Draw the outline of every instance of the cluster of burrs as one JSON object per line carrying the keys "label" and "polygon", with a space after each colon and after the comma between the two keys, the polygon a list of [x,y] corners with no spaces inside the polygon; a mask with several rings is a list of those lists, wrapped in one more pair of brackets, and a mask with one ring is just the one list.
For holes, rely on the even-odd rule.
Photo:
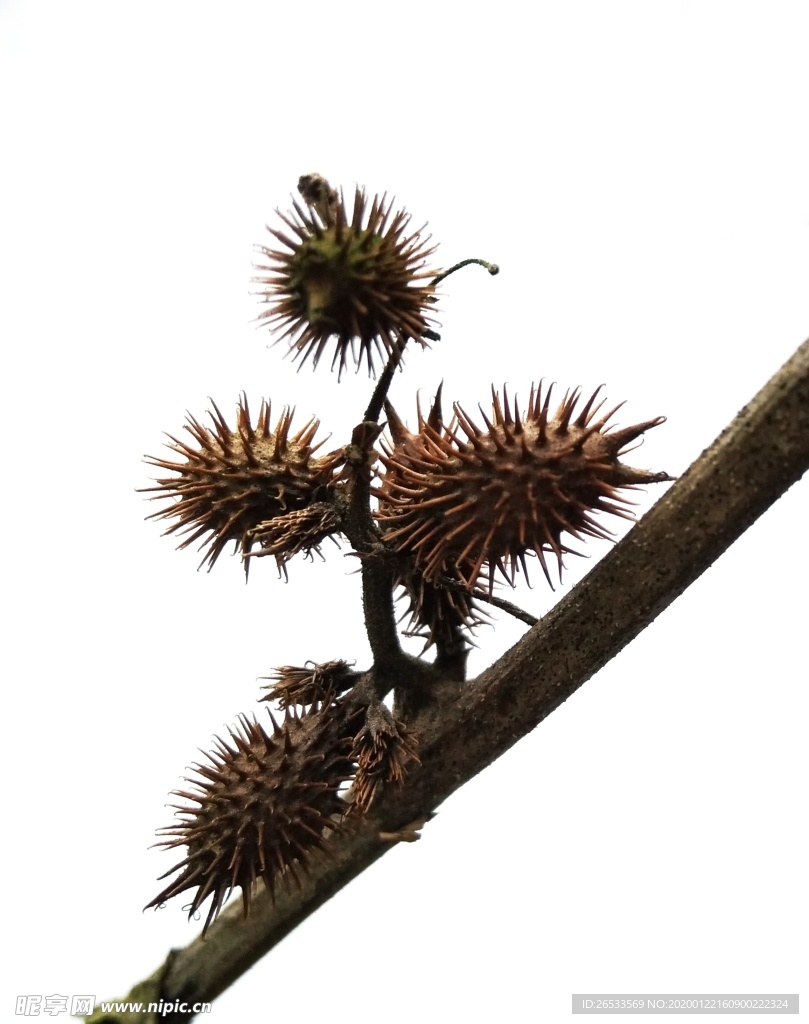
{"label": "cluster of burrs", "polygon": [[[404,635],[418,635],[437,652],[436,665],[449,663],[484,619],[495,587],[512,586],[534,558],[550,584],[576,540],[608,536],[598,513],[631,518],[627,496],[637,486],[671,479],[665,474],[633,469],[619,460],[662,417],[617,430],[599,390],[583,401],[577,388],[552,402],[553,385],[531,384],[525,402],[492,388],[491,410],[476,420],[457,404],[445,422],[440,387],[426,417],[419,407],[412,431],[385,398],[407,343],[435,342],[436,288],[449,273],[468,263],[481,263],[493,274],[498,268],[473,259],[444,272],[425,266],[435,249],[393,201],[356,190],[349,203],[319,175],[305,175],[289,213],[280,213],[271,246],[260,246],[261,321],[277,332],[301,365],[329,356],[339,378],[349,364],[381,373],[362,421],[345,445],[323,453],[315,417],[293,431],[293,411],[286,406],[274,421],[268,399],[253,419],[245,396],[240,398],[233,426],[214,404],[208,425],[189,415],[184,440],[170,435],[171,456],[147,460],[162,473],[149,490],[168,503],[150,517],[172,521],[166,532],[181,535],[181,548],[199,541],[209,569],[231,543],[247,568],[254,557],[273,556],[284,577],[291,558],[319,553],[326,539],[347,543],[359,557],[366,592],[406,599]],[[390,691],[407,684],[378,670],[357,673],[344,661],[277,669],[267,697],[282,709],[262,720],[242,717],[181,792],[177,823],[163,831],[162,846],[187,848],[176,877],[149,906],[193,889],[192,914],[210,897],[206,929],[234,888],[241,889],[246,914],[259,878],[272,895],[281,879],[294,879],[352,816],[365,815],[387,786],[402,784],[408,769],[417,766],[416,737],[384,701]],[[365,603],[371,650],[376,650],[373,624]],[[382,438],[378,421],[384,408],[389,436]]]}

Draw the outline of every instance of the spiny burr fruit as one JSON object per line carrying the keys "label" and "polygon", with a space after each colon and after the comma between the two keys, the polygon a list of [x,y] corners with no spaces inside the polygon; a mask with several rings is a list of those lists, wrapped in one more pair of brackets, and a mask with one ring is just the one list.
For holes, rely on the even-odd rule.
{"label": "spiny burr fruit", "polygon": [[[404,634],[425,638],[425,650],[434,644],[455,643],[460,630],[472,631],[484,622],[488,616],[470,594],[461,580],[454,566],[449,566],[438,582],[427,582],[422,572],[414,568],[413,559],[405,558],[394,583],[409,602],[403,617],[408,619]],[[442,385],[439,387],[428,417],[424,417],[417,397],[418,432],[411,433],[390,403],[386,403],[386,415],[397,458],[408,463],[418,460],[424,456],[427,430],[440,433],[443,429],[441,402]],[[376,490],[382,516],[397,506],[389,506],[384,488]]]}
{"label": "spiny burr fruit", "polygon": [[350,794],[349,813],[367,813],[379,793],[388,785],[402,786],[406,772],[406,766],[409,761],[420,763],[416,751],[415,739],[407,735],[407,727],[395,719],[383,703],[371,704],[367,709],[363,726],[355,736],[351,759],[357,762],[356,774]]}
{"label": "spiny burr fruit", "polygon": [[330,502],[314,502],[304,508],[296,509],[267,521],[248,531],[247,541],[259,546],[257,550],[252,550],[246,558],[272,555],[285,574],[287,562],[298,553],[303,553],[305,557],[312,559],[314,553],[320,554],[320,546],[327,538],[333,538],[340,531],[341,523],[338,513]]}
{"label": "spiny burr fruit", "polygon": [[407,619],[403,635],[423,638],[425,642],[422,654],[434,644],[444,645],[456,643],[458,630],[474,632],[476,628],[486,623],[488,615],[461,582],[456,573],[452,576],[444,573],[439,584],[428,582],[420,571],[404,572],[397,577],[396,584],[402,591],[401,596],[408,600],[408,606],[402,617]]}
{"label": "spiny burr fruit", "polygon": [[597,390],[577,413],[580,389],[567,393],[554,414],[550,413],[552,385],[543,393],[541,385],[531,388],[527,409],[521,413],[516,402],[492,389],[493,409],[491,419],[481,410],[485,426],[478,426],[456,403],[454,421],[443,427],[438,403],[425,421],[419,412],[419,434],[404,431],[400,420],[387,409],[394,444],[381,458],[387,472],[377,490],[379,501],[378,517],[385,541],[396,550],[408,554],[428,582],[440,583],[442,576],[455,573],[471,591],[486,572],[491,590],[496,569],[511,586],[519,568],[527,575],[526,556],[534,552],[550,585],[547,555],[554,555],[561,575],[563,555],[570,552],[561,535],[607,537],[611,534],[592,517],[600,511],[631,519],[622,490],[672,479],[666,474],[634,469],[618,461],[628,445],[665,419],[661,417],[618,430],[606,427],[619,406],[605,415],[597,416],[604,403]]}
{"label": "spiny burr fruit", "polygon": [[161,877],[181,872],[147,907],[155,907],[187,890],[197,889],[189,906],[189,917],[195,914],[209,896],[213,898],[203,927],[209,926],[234,888],[241,887],[244,915],[248,914],[256,881],[260,878],[272,896],[279,879],[290,877],[297,882],[297,869],[304,869],[312,852],[323,848],[325,830],[337,831],[343,805],[337,794],[341,784],[353,777],[352,738],[361,719],[327,700],[299,715],[288,711],[280,726],[271,716],[269,728],[242,715],[238,726],[229,730],[229,742],[217,738],[215,751],[207,756],[211,763],[194,765],[198,777],[186,780],[195,788],[174,793],[197,806],[174,805],[181,820],[157,833],[167,837],[157,845],[169,848],[187,847],[187,857]]}
{"label": "spiny burr fruit", "polygon": [[169,434],[168,448],[183,457],[183,461],[146,457],[148,464],[177,475],[155,480],[156,486],[141,490],[155,493],[153,499],[169,499],[172,504],[147,518],[177,520],[164,533],[189,534],[178,547],[183,548],[201,539],[205,554],[202,562],[211,568],[230,541],[245,557],[269,530],[273,520],[283,519],[283,529],[274,539],[273,552],[280,568],[296,550],[309,550],[337,528],[336,520],[319,517],[320,531],[313,534],[309,521],[300,523],[294,516],[327,496],[336,469],[343,461],[342,449],[315,459],[314,454],[323,442],[312,445],[320,421],[313,419],[295,434],[290,433],[294,411],[286,407],[274,427],[271,423],[271,403],[262,401],[256,425],[252,424],[246,396],[239,400],[236,427],[231,430],[215,403],[210,413],[213,429],[207,428],[189,414],[186,428],[196,445],[188,444]]}
{"label": "spiny burr fruit", "polygon": [[261,700],[278,701],[281,708],[310,705],[322,701],[327,693],[339,695],[352,687],[360,677],[361,673],[353,671],[351,665],[343,660],[334,660],[324,663],[307,662],[305,666],[282,666],[274,669],[270,681],[264,688],[269,692]]}
{"label": "spiny burr fruit", "polygon": [[425,269],[424,263],[434,250],[418,231],[407,233],[410,217],[403,209],[393,213],[393,202],[377,196],[369,202],[364,191],[356,189],[351,210],[319,175],[303,175],[298,186],[308,206],[293,200],[293,211],[287,215],[277,211],[287,230],[267,227],[283,248],[257,247],[269,262],[255,266],[263,274],[253,279],[263,287],[259,294],[268,308],[257,318],[282,331],[279,339],[288,338],[295,359],[300,359],[301,365],[310,357],[315,368],[327,347],[333,346],[332,367],[342,374],[350,355],[358,370],[364,359],[372,373],[376,354],[385,358],[412,338],[424,345],[424,338],[436,338],[427,312],[434,301],[434,289],[430,282],[437,272]]}

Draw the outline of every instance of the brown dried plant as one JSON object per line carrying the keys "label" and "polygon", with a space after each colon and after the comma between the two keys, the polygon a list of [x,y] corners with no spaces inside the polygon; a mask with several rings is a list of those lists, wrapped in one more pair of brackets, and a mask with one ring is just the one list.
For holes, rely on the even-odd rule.
{"label": "brown dried plant", "polygon": [[[669,475],[631,468],[620,461],[630,444],[663,418],[613,430],[598,391],[581,406],[576,388],[551,412],[551,388],[531,387],[526,407],[493,390],[493,407],[480,426],[456,403],[450,423],[443,423],[440,388],[426,418],[418,407],[416,431],[410,431],[385,397],[407,342],[437,339],[431,320],[436,288],[449,274],[471,262],[497,273],[496,266],[469,259],[442,273],[424,269],[432,250],[419,232],[408,233],[409,217],[385,198],[370,200],[357,188],[352,207],[320,175],[305,175],[291,214],[280,214],[285,227],[270,229],[282,249],[263,248],[261,320],[289,340],[296,359],[317,365],[328,348],[339,378],[350,359],[373,370],[377,355],[387,360],[370,402],[344,446],[318,456],[317,418],[292,434],[292,411],[286,408],[273,426],[269,402],[263,402],[255,424],[242,397],[233,429],[214,404],[209,428],[189,415],[190,444],[171,436],[168,446],[177,458],[148,458],[149,464],[173,475],[159,478],[148,491],[170,503],[148,518],[174,521],[166,532],[184,534],[181,548],[201,540],[209,568],[231,542],[248,567],[253,557],[272,556],[284,574],[291,558],[316,554],[325,540],[343,538],[358,558],[372,665],[357,671],[345,660],[276,668],[263,700],[276,701],[285,717],[262,724],[243,716],[179,795],[178,822],[161,832],[163,847],[187,849],[174,878],[148,905],[157,906],[192,889],[191,915],[209,899],[206,931],[233,890],[240,887],[245,915],[261,880],[272,896],[280,883],[294,882],[316,853],[328,855],[348,811],[352,819],[367,816],[389,787],[402,786],[420,767],[412,719],[425,704],[453,701],[462,687],[470,638],[492,604],[531,622],[531,616],[495,596],[493,590],[527,572],[527,558],[536,557],[550,584],[549,555],[560,570],[571,539],[607,536],[599,512],[629,518],[626,494],[639,485],[669,480]],[[414,658],[401,650],[394,606],[396,592],[408,599],[403,632],[422,637],[436,659]],[[386,406],[389,437],[378,450],[382,405]],[[317,613],[309,610],[308,620],[316,630]],[[392,693],[394,712],[384,703]]]}
{"label": "brown dried plant", "polygon": [[393,200],[378,196],[369,201],[364,191],[357,187],[350,207],[319,175],[304,175],[298,187],[309,206],[294,200],[292,213],[277,213],[284,227],[267,227],[282,248],[258,247],[267,262],[256,266],[263,273],[254,280],[263,286],[259,295],[268,308],[258,317],[279,333],[278,340],[289,339],[290,349],[302,366],[308,358],[316,368],[326,348],[334,347],[332,363],[341,375],[351,357],[358,370],[364,359],[371,373],[377,356],[385,358],[412,338],[421,344],[434,335],[430,314],[435,296],[432,281],[437,272],[424,267],[434,250],[419,230],[408,233],[410,217],[404,210],[393,211]]}

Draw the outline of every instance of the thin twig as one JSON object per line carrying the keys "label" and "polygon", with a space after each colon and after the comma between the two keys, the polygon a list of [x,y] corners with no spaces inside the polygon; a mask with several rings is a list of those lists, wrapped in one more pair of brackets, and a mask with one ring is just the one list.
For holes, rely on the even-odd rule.
{"label": "thin twig", "polygon": [[[378,675],[381,689],[389,684],[381,677],[389,673],[396,674],[405,658],[401,648],[394,608],[394,569],[389,555],[383,547],[370,508],[370,484],[373,463],[376,457],[374,445],[381,429],[375,422],[364,421],[354,429],[351,443],[345,450],[347,488],[340,506],[342,527],[360,561],[362,581],[363,607],[366,629],[374,659],[374,672]],[[380,688],[380,698],[385,695]]]}
{"label": "thin twig", "polygon": [[[395,342],[386,364],[379,378],[364,416],[364,421],[377,422],[382,410],[396,370],[401,362],[408,338],[404,337]],[[435,276],[429,285],[434,288],[452,274],[469,265],[480,265],[487,269],[490,275],[494,276],[499,273],[499,266],[484,260],[475,258],[469,258],[458,263]],[[440,336],[428,331],[423,335],[431,340],[439,340]]]}
{"label": "thin twig", "polygon": [[[536,625],[540,620],[535,616],[511,602],[482,590],[474,590],[471,594],[472,599],[492,605],[530,626]],[[449,581],[441,584],[468,594],[468,590],[455,581]]]}
{"label": "thin twig", "polygon": [[364,416],[365,421],[376,423],[380,417],[395,372],[401,361],[408,338],[404,337],[396,341],[385,366],[378,380]]}
{"label": "thin twig", "polygon": [[477,258],[470,258],[453,265],[452,267],[436,276],[431,282],[431,286],[435,287],[452,274],[466,266],[471,265],[479,265],[485,268],[491,276],[496,276],[500,271],[499,265]]}

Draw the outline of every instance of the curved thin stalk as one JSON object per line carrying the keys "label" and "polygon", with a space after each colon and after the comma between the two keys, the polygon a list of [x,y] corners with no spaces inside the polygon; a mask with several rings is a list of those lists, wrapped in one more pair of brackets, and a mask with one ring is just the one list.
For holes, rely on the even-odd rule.
{"label": "curved thin stalk", "polygon": [[[382,411],[395,372],[401,361],[408,338],[399,340],[395,345],[379,378],[364,416],[364,421],[377,422]],[[458,263],[434,277],[430,286],[435,287],[452,274],[469,265],[481,265],[493,276],[499,274],[499,265],[476,258],[469,258]],[[429,331],[428,337],[432,340],[439,340],[440,336]]]}

